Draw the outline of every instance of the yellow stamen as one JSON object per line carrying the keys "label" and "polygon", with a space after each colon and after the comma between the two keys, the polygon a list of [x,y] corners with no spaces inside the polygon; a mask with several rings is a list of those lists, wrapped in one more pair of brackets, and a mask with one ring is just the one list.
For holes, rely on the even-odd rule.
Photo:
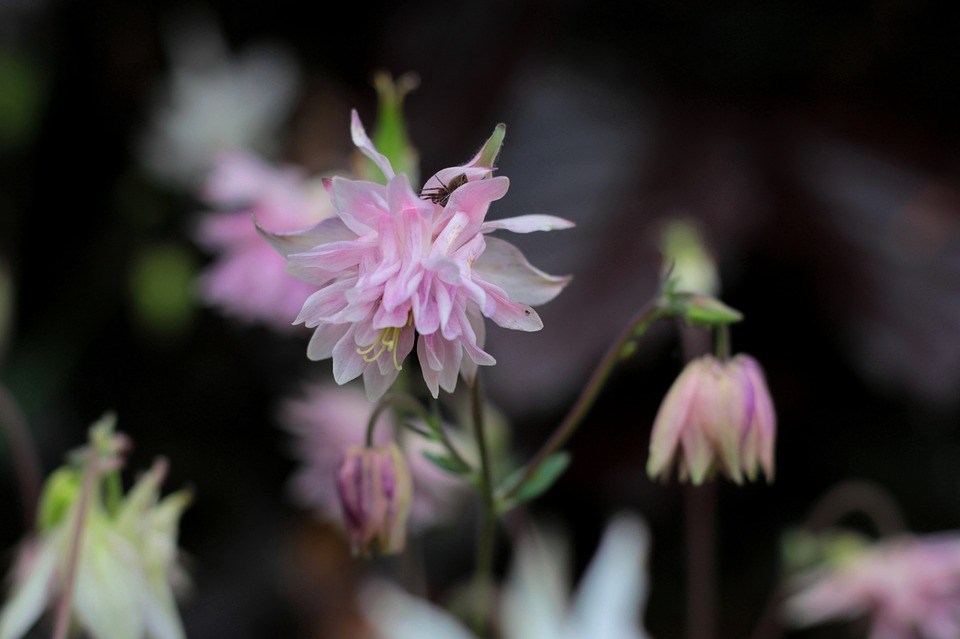
{"label": "yellow stamen", "polygon": [[403,369],[398,360],[398,351],[400,335],[402,330],[411,324],[412,320],[412,313],[408,318],[408,322],[402,327],[388,327],[382,330],[375,341],[366,348],[357,347],[356,351],[358,355],[361,355],[364,361],[368,363],[372,363],[378,360],[385,351],[391,353],[393,365],[398,372]]}

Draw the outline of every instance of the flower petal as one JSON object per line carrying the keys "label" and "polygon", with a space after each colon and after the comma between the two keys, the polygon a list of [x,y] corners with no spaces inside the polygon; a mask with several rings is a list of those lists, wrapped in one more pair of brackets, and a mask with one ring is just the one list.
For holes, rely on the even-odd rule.
{"label": "flower petal", "polygon": [[488,233],[500,229],[518,233],[527,233],[541,231],[561,230],[575,227],[575,223],[555,216],[538,214],[525,215],[484,222],[481,228],[481,233]]}
{"label": "flower petal", "polygon": [[608,525],[598,550],[583,576],[573,602],[565,637],[572,639],[582,637],[607,637],[619,639],[648,639],[647,633],[639,626],[637,619],[647,597],[648,589],[648,578],[645,567],[649,544],[649,533],[641,521],[635,517],[622,515]]}
{"label": "flower petal", "polygon": [[512,301],[533,305],[543,304],[555,298],[571,280],[571,277],[552,276],[532,266],[514,245],[495,237],[485,237],[486,249],[472,266],[476,275],[504,290]]}
{"label": "flower petal", "polygon": [[699,381],[700,369],[699,361],[689,363],[672,385],[658,410],[651,433],[647,471],[651,478],[661,477],[666,479],[675,458],[681,435],[688,426],[689,420]]}
{"label": "flower petal", "polygon": [[388,181],[394,178],[395,174],[393,169],[388,159],[382,154],[377,151],[372,142],[366,133],[356,110],[351,110],[351,135],[354,145],[380,169]]}
{"label": "flower petal", "polygon": [[352,325],[335,346],[332,353],[333,361],[333,372],[336,383],[342,385],[359,376],[367,364],[357,352],[357,347],[354,337],[354,328]]}
{"label": "flower petal", "polygon": [[358,237],[379,229],[380,218],[391,215],[387,202],[386,186],[372,182],[360,180],[352,180],[341,177],[333,177],[332,182],[332,198],[338,215],[345,225],[355,232]]}
{"label": "flower petal", "polygon": [[365,587],[361,594],[360,603],[366,618],[374,627],[377,633],[378,639],[424,639],[428,638],[459,639],[473,639],[474,635],[449,613],[421,599],[412,596],[386,582],[376,582]]}
{"label": "flower petal", "polygon": [[273,233],[263,228],[257,219],[253,218],[258,232],[284,257],[288,257],[293,254],[305,252],[324,244],[337,241],[354,240],[357,236],[337,217],[326,218],[326,219],[307,229],[290,233]]}
{"label": "flower petal", "polygon": [[309,342],[307,349],[307,358],[313,361],[318,361],[332,357],[334,348],[350,327],[345,324],[334,324],[322,323],[315,330]]}
{"label": "flower petal", "polygon": [[39,545],[35,548],[23,547],[21,552],[37,552],[36,557],[26,559],[32,561],[29,573],[24,581],[16,585],[6,602],[0,615],[0,639],[18,639],[26,634],[43,612],[50,602],[57,561],[56,547],[48,538],[41,540],[31,540],[25,543]]}

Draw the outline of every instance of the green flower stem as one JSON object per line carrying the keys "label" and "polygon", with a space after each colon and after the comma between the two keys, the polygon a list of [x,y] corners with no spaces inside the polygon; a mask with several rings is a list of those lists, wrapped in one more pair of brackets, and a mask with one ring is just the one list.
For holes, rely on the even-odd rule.
{"label": "green flower stem", "polygon": [[100,471],[100,457],[95,447],[91,445],[88,449],[81,490],[74,520],[74,525],[71,535],[67,571],[60,600],[57,607],[53,639],[66,639],[70,626],[72,602],[73,598],[85,523],[93,494],[97,487]]}
{"label": "green flower stem", "polygon": [[563,446],[575,432],[590,409],[613,370],[620,361],[635,350],[636,340],[643,336],[655,321],[670,314],[663,301],[663,297],[658,296],[646,304],[634,318],[608,351],[595,370],[573,406],[551,436],[527,465],[519,480],[506,490],[503,496],[504,500],[508,500],[516,495],[532,477],[544,461]]}
{"label": "green flower stem", "polygon": [[482,513],[480,532],[478,540],[475,582],[480,598],[479,610],[474,621],[474,629],[479,637],[484,637],[486,633],[486,622],[489,610],[488,585],[492,577],[492,568],[496,526],[496,515],[490,459],[486,439],[479,376],[479,371],[471,389],[471,401],[473,428],[480,459],[480,471],[478,479],[478,487],[481,495]]}
{"label": "green flower stem", "polygon": [[40,465],[27,421],[21,408],[13,396],[4,385],[0,382],[0,428],[7,440],[9,453],[12,461],[19,490],[26,528],[30,529],[35,523],[36,506],[39,500],[41,483]]}
{"label": "green flower stem", "polygon": [[[418,401],[411,397],[406,395],[390,393],[384,396],[378,404],[368,420],[366,431],[365,445],[369,448],[373,446],[376,423],[381,415],[386,411],[393,408],[406,411],[422,418],[429,423],[431,417],[425,408]],[[413,429],[419,433],[419,429]]]}
{"label": "green flower stem", "polygon": [[723,324],[715,328],[716,348],[716,355],[719,360],[724,361],[729,360],[731,356],[730,337],[729,325]]}

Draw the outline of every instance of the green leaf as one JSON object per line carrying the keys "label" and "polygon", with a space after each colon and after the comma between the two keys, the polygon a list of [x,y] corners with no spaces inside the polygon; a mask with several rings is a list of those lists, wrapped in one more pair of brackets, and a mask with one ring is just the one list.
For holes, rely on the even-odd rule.
{"label": "green leaf", "polygon": [[79,494],[82,481],[81,475],[77,470],[67,467],[62,467],[52,473],[46,481],[43,488],[37,513],[37,524],[40,532],[47,532],[54,528],[63,520]]}
{"label": "green leaf", "polygon": [[501,123],[496,126],[494,131],[480,150],[479,155],[478,166],[485,167],[493,167],[500,152],[505,135],[506,129],[506,125]]}
{"label": "green leaf", "polygon": [[[565,450],[553,454],[546,458],[533,474],[523,485],[512,498],[514,502],[522,502],[529,501],[538,497],[549,489],[559,478],[569,465],[571,457]],[[511,487],[515,485],[524,469],[522,468],[514,472],[504,485]]]}
{"label": "green leaf", "polygon": [[700,326],[710,326],[725,325],[742,321],[743,314],[715,298],[705,295],[695,295],[689,298],[685,307],[684,319],[690,324]]}
{"label": "green leaf", "polygon": [[454,458],[446,455],[437,454],[426,451],[422,451],[423,456],[439,468],[449,473],[460,476],[469,472],[471,469]]}

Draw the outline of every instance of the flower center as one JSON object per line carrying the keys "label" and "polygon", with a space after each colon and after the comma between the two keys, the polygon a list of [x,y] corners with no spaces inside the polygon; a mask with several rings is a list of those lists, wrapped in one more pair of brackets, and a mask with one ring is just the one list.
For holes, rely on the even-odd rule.
{"label": "flower center", "polygon": [[376,361],[386,352],[391,354],[394,367],[398,371],[402,370],[402,366],[398,361],[398,348],[401,331],[412,323],[413,319],[411,313],[406,324],[400,327],[389,327],[382,329],[376,340],[369,346],[365,348],[357,347],[356,351],[358,355],[362,356],[363,360],[368,363],[372,363]]}

